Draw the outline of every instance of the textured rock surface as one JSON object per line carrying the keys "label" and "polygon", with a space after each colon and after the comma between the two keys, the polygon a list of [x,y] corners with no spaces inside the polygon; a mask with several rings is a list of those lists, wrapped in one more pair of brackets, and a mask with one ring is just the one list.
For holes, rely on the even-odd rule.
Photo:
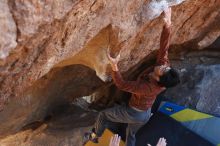
{"label": "textured rock surface", "polygon": [[33,35],[37,33],[38,30],[41,25],[48,24],[55,20],[56,19],[60,19],[65,16],[65,14],[69,11],[70,11],[74,4],[74,1],[70,0],[44,0],[40,1],[32,0],[27,1],[21,0],[17,0],[15,1],[9,0],[9,6],[11,6],[11,11],[14,16],[19,32],[18,41],[20,43],[27,41],[28,38],[33,37]]}
{"label": "textured rock surface", "polygon": [[[81,96],[85,96],[90,94],[103,85],[96,75],[104,81],[108,80],[107,60],[105,52],[107,47],[112,48],[113,54],[117,53],[119,49],[122,49],[122,57],[119,65],[121,72],[126,72],[159,47],[159,37],[162,29],[163,21],[160,17],[148,22],[146,7],[149,1],[143,0],[45,0],[38,1],[34,0],[7,0],[0,1],[1,12],[0,23],[1,42],[0,51],[5,54],[0,61],[0,103],[1,107],[0,118],[0,135],[4,136],[17,131],[27,124],[44,119],[51,109],[63,103],[68,102],[69,97],[75,98]],[[171,44],[175,46],[184,46],[202,49],[210,44],[219,36],[220,28],[220,0],[203,0],[197,1],[191,0],[187,0],[180,5],[173,7],[173,13],[172,17],[173,27]],[[75,65],[80,64],[88,67],[93,70],[82,67],[65,68],[68,65]],[[9,44],[9,49],[1,44]],[[206,62],[204,58],[200,58]]]}
{"label": "textured rock surface", "polygon": [[[52,118],[48,121],[44,123],[38,123],[38,126],[36,127],[37,123],[35,123],[35,127],[34,129],[28,129],[26,128],[22,131],[16,134],[12,135],[0,140],[1,146],[16,146],[14,145],[23,146],[62,146],[81,146],[82,144],[82,138],[85,132],[89,130],[91,124],[94,123],[95,118],[97,114],[93,112],[88,112],[81,109],[72,105],[65,105],[64,107],[60,107],[53,113],[57,115],[56,116],[52,116]],[[34,124],[32,124],[32,128],[33,126]]]}
{"label": "textured rock surface", "polygon": [[17,43],[16,44],[17,30],[16,25],[9,8],[8,3],[7,5],[7,0],[1,0],[0,3],[0,36],[1,36],[0,39],[0,59],[4,59],[5,58],[9,55],[10,51],[16,47]]}
{"label": "textured rock surface", "polygon": [[45,76],[39,80],[30,88],[24,92],[24,96],[19,98],[15,98],[11,100],[7,106],[0,114],[1,115],[0,122],[0,137],[3,137],[12,133],[20,130],[24,126],[36,121],[44,121],[45,117],[52,114],[50,113],[58,106],[64,105],[72,102],[74,98],[82,97],[83,96],[87,96],[91,94],[96,90],[103,85],[103,82],[95,75],[95,71],[92,70],[87,67],[79,65],[71,66],[62,68],[58,68],[53,70]]}
{"label": "textured rock surface", "polygon": [[[203,66],[200,66],[196,69],[200,70],[204,70],[203,71],[204,76],[200,84],[198,84],[198,90],[200,93],[200,97],[196,107],[199,111],[204,111],[202,112],[211,113],[220,116],[220,93],[217,91],[219,91],[220,79],[220,65],[216,65],[214,66],[207,67]],[[213,106],[210,106],[211,105]]]}

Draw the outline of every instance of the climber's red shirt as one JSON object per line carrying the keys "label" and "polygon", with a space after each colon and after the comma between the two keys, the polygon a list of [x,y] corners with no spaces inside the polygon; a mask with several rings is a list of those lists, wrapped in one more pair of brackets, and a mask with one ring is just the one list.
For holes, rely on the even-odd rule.
{"label": "climber's red shirt", "polygon": [[[112,72],[112,76],[115,83],[118,88],[124,91],[126,91],[132,93],[132,96],[129,102],[129,106],[133,107],[140,110],[146,110],[152,106],[158,94],[166,88],[160,86],[157,82],[157,81],[149,77],[148,74],[154,70],[154,66],[148,68],[138,77],[137,81],[124,81],[120,73],[121,72]],[[169,44],[170,38],[171,28],[165,25],[163,28],[162,34],[160,40],[160,48],[158,53],[156,65],[165,65],[169,66],[168,53]],[[144,76],[148,76],[148,81],[147,81],[141,78]]]}

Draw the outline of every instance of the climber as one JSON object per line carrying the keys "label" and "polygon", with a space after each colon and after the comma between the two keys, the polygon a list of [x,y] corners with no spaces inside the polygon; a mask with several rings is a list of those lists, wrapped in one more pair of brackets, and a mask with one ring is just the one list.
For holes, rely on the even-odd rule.
{"label": "climber", "polygon": [[100,137],[106,128],[108,128],[109,124],[114,123],[127,123],[128,125],[126,135],[126,146],[135,146],[135,135],[139,128],[143,126],[146,122],[147,123],[152,114],[151,113],[151,106],[153,105],[154,101],[158,94],[168,88],[172,87],[176,85],[180,82],[178,72],[174,69],[170,67],[168,57],[168,51],[170,38],[171,28],[171,8],[167,8],[164,12],[164,21],[165,23],[160,40],[160,48],[157,57],[156,65],[152,67],[148,68],[142,73],[140,75],[136,81],[124,81],[120,73],[117,65],[120,58],[120,54],[115,58],[110,57],[110,50],[107,51],[107,55],[111,65],[112,69],[112,75],[114,82],[118,88],[124,91],[132,93],[132,96],[129,102],[129,106],[121,106],[121,105],[111,108],[105,110],[99,113],[98,118],[95,124],[95,128],[90,132],[85,134],[85,140],[90,140],[98,144],[98,137]]}

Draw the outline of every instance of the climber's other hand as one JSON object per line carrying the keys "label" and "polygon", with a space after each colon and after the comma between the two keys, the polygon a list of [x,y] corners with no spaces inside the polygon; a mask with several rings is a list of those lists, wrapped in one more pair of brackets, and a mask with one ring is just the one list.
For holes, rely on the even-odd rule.
{"label": "climber's other hand", "polygon": [[109,146],[119,146],[120,144],[121,137],[117,134],[116,134],[112,137],[111,137]]}
{"label": "climber's other hand", "polygon": [[160,138],[156,146],[166,146],[167,144],[166,139],[164,138]]}
{"label": "climber's other hand", "polygon": [[107,52],[107,56],[109,60],[112,67],[113,71],[118,71],[118,69],[117,65],[120,59],[120,51],[119,53],[115,58],[111,57],[110,53],[110,49],[108,47]]}

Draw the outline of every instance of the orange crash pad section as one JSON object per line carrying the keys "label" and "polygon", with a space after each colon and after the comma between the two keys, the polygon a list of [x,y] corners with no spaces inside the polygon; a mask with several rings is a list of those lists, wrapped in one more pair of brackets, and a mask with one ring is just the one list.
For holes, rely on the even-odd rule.
{"label": "orange crash pad section", "polygon": [[[103,134],[99,139],[99,143],[94,143],[90,141],[84,146],[109,146],[110,141],[111,137],[115,134],[110,131],[111,130],[106,129]],[[125,146],[124,142],[121,140],[120,145],[121,146]]]}

